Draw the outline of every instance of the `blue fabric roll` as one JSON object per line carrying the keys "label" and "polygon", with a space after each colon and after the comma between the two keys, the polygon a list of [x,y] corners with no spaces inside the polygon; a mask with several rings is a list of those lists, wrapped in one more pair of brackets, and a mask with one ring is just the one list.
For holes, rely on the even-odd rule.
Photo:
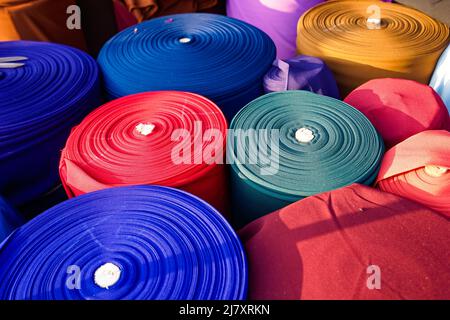
{"label": "blue fabric roll", "polygon": [[[0,42],[0,61],[20,60],[20,63],[0,63],[0,192],[14,205],[20,206],[51,190],[58,182],[58,164],[60,153],[72,127],[77,123],[96,106],[100,104],[100,94],[98,76],[98,68],[94,59],[82,51],[66,46],[42,42],[16,41],[12,42]],[[23,57],[15,60],[14,57]]]}
{"label": "blue fabric roll", "polygon": [[25,222],[23,218],[0,196],[0,243],[16,228],[21,225]]}
{"label": "blue fabric roll", "polygon": [[196,14],[182,14],[156,18],[124,30],[108,41],[101,50],[98,61],[103,72],[107,94],[112,99],[135,93],[160,90],[174,90],[192,92],[208,97],[220,107],[229,121],[240,108],[263,93],[263,77],[270,67],[276,55],[276,49],[272,40],[262,31],[244,22],[219,15],[194,13]]}
{"label": "blue fabric roll", "polygon": [[108,189],[86,194],[64,202],[48,210],[14,232],[0,248],[0,299],[129,299],[136,300],[159,299],[245,299],[247,290],[247,263],[242,245],[237,236],[223,217],[207,203],[185,192],[170,188],[157,186],[134,186]]}
{"label": "blue fabric roll", "polygon": [[340,99],[339,91],[333,75],[331,71],[321,59],[314,57],[304,55],[300,55],[294,58],[286,60],[280,60],[275,61],[273,66],[268,72],[264,78],[264,89],[266,93],[276,92],[290,90],[304,90]]}
{"label": "blue fabric roll", "polygon": [[449,45],[441,56],[434,71],[432,78],[430,82],[430,86],[434,88],[434,90],[441,96],[450,114],[450,47]]}

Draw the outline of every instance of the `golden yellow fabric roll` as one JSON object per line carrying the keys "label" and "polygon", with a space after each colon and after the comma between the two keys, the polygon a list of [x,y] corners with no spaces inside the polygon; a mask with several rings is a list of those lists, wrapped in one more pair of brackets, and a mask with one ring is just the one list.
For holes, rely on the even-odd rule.
{"label": "golden yellow fabric roll", "polygon": [[[334,73],[343,97],[352,90],[371,79],[380,78],[401,78],[414,80],[424,84],[428,84],[437,61],[449,41],[449,27],[419,11],[401,5],[376,1],[368,1],[347,0],[343,1],[332,1],[316,6],[305,13],[299,20],[298,29],[297,47],[300,54],[315,56],[324,60]],[[378,7],[382,23],[368,25],[367,19],[374,16]]]}

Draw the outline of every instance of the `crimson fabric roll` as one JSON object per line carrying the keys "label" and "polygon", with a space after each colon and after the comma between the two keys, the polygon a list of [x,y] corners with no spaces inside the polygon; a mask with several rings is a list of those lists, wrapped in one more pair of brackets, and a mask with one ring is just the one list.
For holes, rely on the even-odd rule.
{"label": "crimson fabric roll", "polygon": [[296,56],[296,39],[297,33],[296,28],[298,20],[303,13],[317,4],[324,2],[323,0],[231,0],[227,0],[227,15],[231,17],[244,21],[257,27],[267,33],[275,43],[277,48],[277,57],[281,59],[288,59]]}
{"label": "crimson fabric roll", "polygon": [[25,222],[22,216],[19,215],[0,195],[0,243],[16,228],[23,224]]}
{"label": "crimson fabric roll", "polygon": [[445,215],[450,217],[450,132],[442,130],[432,130],[419,133],[392,148],[385,154],[377,180],[377,186],[382,190],[416,201]]}
{"label": "crimson fabric roll", "polygon": [[253,222],[239,232],[246,249],[249,262],[249,299],[438,299],[450,299],[450,270],[448,266],[450,255],[448,236],[450,232],[450,224],[448,220],[433,211],[406,199],[365,186],[356,184],[347,187],[307,198]]}
{"label": "crimson fabric roll", "polygon": [[336,82],[332,73],[323,61],[315,57],[301,55],[285,61],[279,59],[275,61],[273,67],[269,70],[264,78],[264,88],[266,93],[290,90],[305,90],[339,99],[340,97]]}
{"label": "crimson fabric roll", "polygon": [[223,162],[227,124],[223,114],[217,106],[207,99],[195,94],[180,92],[163,91],[130,95],[110,102],[97,109],[85,118],[80,125],[74,128],[62,153],[60,164],[60,176],[67,193],[71,197],[96,190],[117,186],[155,184],[180,188],[198,196],[211,204],[222,212],[226,212],[227,196],[226,169]]}
{"label": "crimson fabric roll", "polygon": [[344,101],[356,108],[366,115],[382,136],[388,149],[389,148],[422,131],[431,130],[447,129],[449,124],[449,115],[444,103],[438,94],[429,86],[410,80],[386,78],[372,80],[362,85],[353,91],[346,97]]}
{"label": "crimson fabric roll", "polygon": [[0,193],[16,207],[24,205],[39,198],[53,188],[59,183],[58,166],[61,150],[73,126],[80,122],[87,114],[100,104],[99,70],[94,59],[87,54],[72,47],[44,42],[22,41],[13,41],[9,42],[0,42]]}

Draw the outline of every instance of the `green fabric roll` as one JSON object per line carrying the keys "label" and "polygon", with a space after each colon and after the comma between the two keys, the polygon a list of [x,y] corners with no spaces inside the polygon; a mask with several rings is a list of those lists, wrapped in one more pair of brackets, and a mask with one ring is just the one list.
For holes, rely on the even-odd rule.
{"label": "green fabric roll", "polygon": [[361,112],[340,100],[304,91],[287,91],[267,94],[249,103],[236,115],[231,124],[231,130],[228,136],[228,161],[231,165],[232,204],[235,226],[240,227],[253,220],[305,197],[319,193],[337,189],[355,183],[370,185],[376,178],[384,151],[384,144],[379,134],[369,121]]}

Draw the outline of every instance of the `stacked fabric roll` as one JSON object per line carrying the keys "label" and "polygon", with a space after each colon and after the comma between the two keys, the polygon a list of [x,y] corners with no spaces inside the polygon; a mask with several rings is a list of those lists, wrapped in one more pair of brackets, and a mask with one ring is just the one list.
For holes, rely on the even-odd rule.
{"label": "stacked fabric roll", "polygon": [[305,13],[299,21],[297,47],[299,53],[318,57],[324,60],[335,76],[342,95],[346,96],[352,90],[371,79],[380,78],[403,78],[417,81],[424,84],[428,84],[437,61],[442,52],[446,47],[449,40],[449,27],[416,10],[397,4],[379,2],[375,5],[379,12],[366,13],[374,5],[373,1],[331,1],[317,6]]}
{"label": "stacked fabric roll", "polygon": [[281,60],[276,60],[273,67],[270,69],[264,78],[264,88],[266,93],[290,90],[305,90],[339,99],[340,97],[336,82],[331,72],[322,60],[314,57],[304,56],[299,56],[285,61]]}
{"label": "stacked fabric roll", "polygon": [[101,51],[98,61],[103,71],[106,91],[112,99],[135,93],[162,90],[174,90],[192,92],[206,96],[219,105],[229,121],[235,113],[247,103],[263,93],[263,77],[273,62],[276,49],[271,39],[260,30],[244,22],[213,14],[182,14],[157,18],[126,29],[108,41]]}
{"label": "stacked fabric roll", "polygon": [[377,184],[380,189],[416,201],[445,215],[450,217],[450,132],[442,130],[433,130],[419,133],[399,144],[391,149],[385,154],[377,180]]}
{"label": "stacked fabric roll", "polygon": [[369,185],[373,183],[377,175],[384,150],[383,141],[367,118],[356,109],[339,100],[305,91],[285,91],[268,94],[253,101],[238,113],[231,123],[231,132],[228,137],[227,155],[231,164],[232,198],[233,214],[237,225],[241,226],[257,218],[305,197],[342,187],[356,182]]}
{"label": "stacked fabric roll", "polygon": [[356,184],[348,187],[305,199],[255,221],[239,232],[249,258],[249,299],[265,299],[450,299],[450,280],[448,240],[450,225],[446,219],[414,202],[364,186]]}
{"label": "stacked fabric roll", "polygon": [[0,196],[0,243],[16,228],[24,223],[24,219]]}
{"label": "stacked fabric roll", "polygon": [[429,130],[449,129],[450,121],[448,112],[442,100],[436,92],[430,87],[411,80],[397,79],[375,79],[364,84],[353,91],[343,100],[356,108],[366,115],[384,139],[386,147],[389,148],[422,131]]}
{"label": "stacked fabric roll", "polygon": [[277,56],[281,59],[288,59],[295,56],[296,48],[296,27],[298,20],[303,13],[317,4],[324,2],[323,0],[231,0],[227,0],[227,15],[234,18],[247,22],[257,27],[267,33],[274,41],[277,47]]}
{"label": "stacked fabric roll", "polygon": [[58,164],[60,153],[72,127],[95,107],[100,104],[100,97],[97,65],[91,57],[76,49],[61,45],[39,42],[17,41],[19,42],[0,42],[0,192],[15,205],[21,205],[40,196],[57,185],[58,179]]}
{"label": "stacked fabric roll", "polygon": [[432,78],[430,82],[430,86],[433,87],[443,100],[449,112],[450,112],[450,71],[449,73],[450,67],[450,45],[444,52],[441,56],[435,69]]}
{"label": "stacked fabric roll", "polygon": [[227,124],[223,114],[217,106],[206,98],[190,93],[165,91],[145,93],[128,96],[110,102],[97,109],[84,119],[80,125],[74,128],[62,153],[60,165],[60,175],[67,193],[71,197],[97,190],[117,186],[144,184],[155,184],[180,188],[196,195],[207,201],[224,213],[227,211],[227,186],[226,169],[224,165],[224,153]]}
{"label": "stacked fabric roll", "polygon": [[247,269],[245,255],[239,239],[223,217],[209,205],[185,192],[158,186],[137,186],[109,189],[87,194],[70,200],[50,209],[17,230],[2,246],[0,252],[0,298],[4,300],[15,299],[72,299],[120,299],[143,300],[155,299],[232,300],[245,298],[247,289]]}

